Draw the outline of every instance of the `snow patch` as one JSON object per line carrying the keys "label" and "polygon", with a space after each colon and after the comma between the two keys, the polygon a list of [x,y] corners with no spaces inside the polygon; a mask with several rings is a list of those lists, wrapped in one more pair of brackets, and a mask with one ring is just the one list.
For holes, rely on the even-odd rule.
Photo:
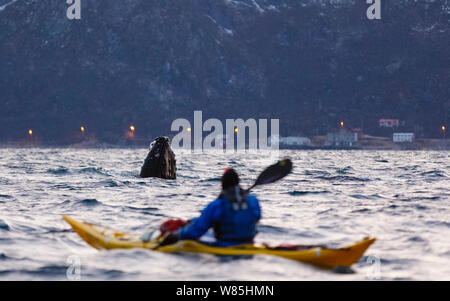
{"label": "snow patch", "polygon": [[217,23],[215,19],[209,15],[207,14],[205,14],[205,18],[206,17],[212,21],[213,23],[217,25]]}
{"label": "snow patch", "polygon": [[252,2],[253,4],[260,13],[264,13],[265,11],[257,2],[256,0],[252,0]]}
{"label": "snow patch", "polygon": [[0,6],[0,12],[4,11],[7,7],[17,2],[19,0],[12,0],[11,2],[7,3],[2,6]]}
{"label": "snow patch", "polygon": [[251,3],[247,3],[243,1],[235,0],[225,0],[224,2],[229,5],[238,6],[240,5],[245,6],[250,8],[254,8],[260,13],[264,13],[265,11],[258,3],[256,0],[250,0],[246,2],[250,2]]}
{"label": "snow patch", "polygon": [[233,31],[229,29],[225,28],[222,29],[224,30],[226,34],[233,36]]}
{"label": "snow patch", "polygon": [[209,15],[205,14],[206,19],[207,18],[217,26],[221,30],[226,34],[232,36],[234,35],[233,31],[230,29],[226,28],[223,26],[217,23],[217,22],[214,18]]}

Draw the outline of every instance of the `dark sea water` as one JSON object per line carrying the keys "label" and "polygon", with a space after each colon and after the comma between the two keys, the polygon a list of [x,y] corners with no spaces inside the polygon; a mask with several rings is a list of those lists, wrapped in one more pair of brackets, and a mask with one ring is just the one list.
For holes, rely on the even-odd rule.
{"label": "dark sea water", "polygon": [[79,263],[81,280],[372,280],[450,280],[450,152],[424,151],[282,151],[281,156],[289,156],[294,162],[294,172],[280,182],[253,190],[261,200],[263,215],[259,229],[258,242],[277,243],[326,244],[333,246],[352,243],[366,236],[377,236],[377,241],[353,268],[354,273],[346,274],[325,270],[281,258],[266,256],[256,256],[248,258],[233,258],[194,254],[175,255],[135,249],[129,250],[97,251],[81,240],[61,218],[64,213],[79,219],[138,234],[155,227],[168,218],[191,218],[218,195],[221,173],[225,167],[234,167],[241,173],[244,186],[249,186],[261,170],[273,163],[273,158],[252,154],[177,154],[178,179],[174,181],[138,178],[139,170],[147,153],[147,149],[0,149],[0,280],[72,280],[73,265]]}

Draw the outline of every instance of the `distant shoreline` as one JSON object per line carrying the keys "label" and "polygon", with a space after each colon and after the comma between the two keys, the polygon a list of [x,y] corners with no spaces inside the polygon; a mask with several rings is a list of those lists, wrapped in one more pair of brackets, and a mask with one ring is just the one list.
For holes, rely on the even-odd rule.
{"label": "distant shoreline", "polygon": [[[280,146],[280,150],[314,151],[321,151],[325,150],[334,151],[450,151],[450,146],[444,147],[429,147],[407,146],[402,146],[393,148],[385,147],[343,147],[321,146]],[[0,145],[0,149],[78,149],[82,150],[95,149],[148,149],[148,146],[144,145],[126,145],[102,144],[89,146],[67,145],[10,145]]]}
{"label": "distant shoreline", "polygon": [[393,147],[377,147],[365,146],[345,147],[323,146],[283,146],[279,149],[288,150],[350,150],[355,151],[353,150],[370,151],[409,151],[413,150],[420,151],[420,150],[427,151],[450,151],[450,146],[441,147],[439,146],[430,147],[426,147],[410,145],[400,145]]}
{"label": "distant shoreline", "polygon": [[[378,137],[366,135],[362,135],[357,141],[355,146],[331,146],[325,145],[325,136],[316,136],[312,137],[312,143],[308,145],[292,145],[280,144],[279,149],[282,150],[357,150],[371,151],[406,151],[410,150],[437,151],[446,151],[450,150],[450,139],[440,139],[418,138],[413,143],[395,143],[390,139],[386,137]],[[37,141],[33,142],[25,141],[4,143],[0,143],[0,149],[11,148],[22,149],[39,149],[37,148],[48,149],[52,148],[61,149],[139,149],[148,148],[152,139],[146,139],[126,140],[114,143],[101,142],[95,139],[89,139],[82,142],[73,144],[56,144],[45,143]]]}

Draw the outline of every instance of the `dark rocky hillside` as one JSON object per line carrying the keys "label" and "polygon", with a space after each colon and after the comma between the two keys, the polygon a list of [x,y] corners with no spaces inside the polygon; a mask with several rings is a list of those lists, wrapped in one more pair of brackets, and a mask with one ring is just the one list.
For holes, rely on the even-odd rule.
{"label": "dark rocky hillside", "polygon": [[[193,110],[203,110],[205,118],[279,118],[281,135],[309,135],[324,134],[344,119],[350,127],[361,127],[366,133],[376,132],[378,118],[397,118],[405,121],[405,127],[427,137],[439,137],[441,124],[450,121],[450,1],[382,1],[382,20],[369,21],[366,17],[367,1],[259,0],[234,1],[228,0],[82,0],[82,20],[69,21],[66,17],[67,4],[61,0],[18,0],[0,9],[0,142],[17,141],[24,138],[29,127],[45,143],[67,144],[77,142],[79,129],[82,124],[101,141],[116,143],[121,141],[128,126],[134,123],[137,137],[148,138],[161,134],[170,134],[171,121],[177,118],[193,118]],[[1,7],[12,0],[0,0]]]}

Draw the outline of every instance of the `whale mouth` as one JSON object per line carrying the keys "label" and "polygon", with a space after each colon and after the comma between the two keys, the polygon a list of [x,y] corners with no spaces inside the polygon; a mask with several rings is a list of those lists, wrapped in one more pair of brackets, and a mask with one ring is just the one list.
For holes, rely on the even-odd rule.
{"label": "whale mouth", "polygon": [[175,155],[171,148],[170,143],[170,138],[163,136],[157,138],[149,145],[149,153],[142,166],[140,176],[144,178],[151,177],[157,177],[165,179],[176,179],[176,164]]}

